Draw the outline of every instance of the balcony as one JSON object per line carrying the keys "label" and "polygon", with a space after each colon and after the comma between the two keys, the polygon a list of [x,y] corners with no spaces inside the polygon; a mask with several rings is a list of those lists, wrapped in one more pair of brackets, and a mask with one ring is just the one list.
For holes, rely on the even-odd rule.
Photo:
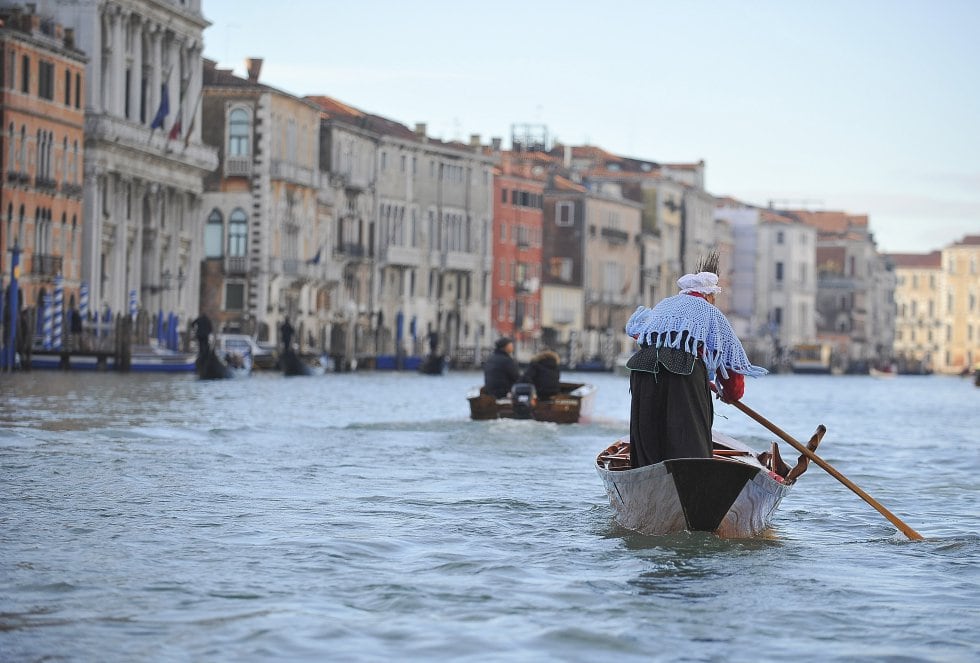
{"label": "balcony", "polygon": [[628,232],[612,228],[603,227],[600,232],[602,237],[612,244],[627,244],[629,239],[629,234]]}
{"label": "balcony", "polygon": [[273,179],[280,179],[307,186],[313,187],[317,184],[312,170],[283,161],[279,160],[273,160],[270,165],[270,174]]}
{"label": "balcony", "polygon": [[63,183],[61,186],[62,193],[67,197],[79,199],[82,197],[83,189],[81,184]]}
{"label": "balcony", "polygon": [[250,157],[246,156],[227,156],[225,163],[225,177],[249,177],[252,173],[252,161]]}
{"label": "balcony", "polygon": [[43,192],[52,193],[57,191],[58,185],[54,179],[42,177],[39,176],[35,178],[34,183],[35,188]]}
{"label": "balcony", "polygon": [[421,253],[418,248],[393,245],[389,245],[385,250],[387,263],[391,265],[414,267],[421,265]]}
{"label": "balcony", "polygon": [[363,245],[356,243],[344,243],[337,246],[336,253],[340,256],[355,258],[363,258],[368,256],[368,253],[366,249]]}
{"label": "balcony", "polygon": [[171,141],[165,131],[151,131],[149,127],[141,124],[107,114],[92,114],[86,113],[84,131],[86,139],[86,150],[90,141],[112,145],[117,148],[127,148],[141,155],[167,158],[185,165],[212,173],[218,166],[217,152],[213,147],[192,143],[184,147],[183,141]]}
{"label": "balcony", "polygon": [[59,256],[40,254],[34,254],[32,257],[32,265],[31,274],[34,276],[53,277],[62,272],[63,257]]}
{"label": "balcony", "polygon": [[248,271],[248,259],[244,256],[227,256],[225,259],[225,275],[245,275]]}
{"label": "balcony", "polygon": [[479,270],[481,256],[477,254],[454,251],[447,251],[443,257],[443,265],[444,269],[453,271],[474,272]]}

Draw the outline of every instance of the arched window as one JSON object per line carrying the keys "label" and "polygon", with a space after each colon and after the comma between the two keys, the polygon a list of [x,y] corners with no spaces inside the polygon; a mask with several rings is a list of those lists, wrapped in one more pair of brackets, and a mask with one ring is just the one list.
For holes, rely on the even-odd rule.
{"label": "arched window", "polygon": [[250,124],[248,112],[241,108],[232,110],[229,116],[229,139],[228,152],[229,156],[246,156],[250,155]]}
{"label": "arched window", "polygon": [[215,209],[210,213],[207,222],[205,232],[205,258],[219,258],[223,256],[223,238],[224,234],[223,221],[223,217],[219,210]]}
{"label": "arched window", "polygon": [[228,255],[232,257],[245,257],[247,249],[247,215],[242,209],[236,208],[230,215],[229,220]]}

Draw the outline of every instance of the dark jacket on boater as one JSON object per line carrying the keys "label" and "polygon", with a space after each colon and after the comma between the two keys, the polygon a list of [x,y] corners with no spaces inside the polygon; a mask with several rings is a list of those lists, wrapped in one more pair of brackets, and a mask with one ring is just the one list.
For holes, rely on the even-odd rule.
{"label": "dark jacket on boater", "polygon": [[501,349],[496,349],[486,362],[484,366],[485,384],[485,391],[497,398],[501,398],[507,395],[514,383],[519,379],[520,375],[518,364],[508,353]]}
{"label": "dark jacket on boater", "polygon": [[560,380],[559,357],[554,351],[543,351],[533,357],[520,381],[534,384],[537,397],[543,400],[549,399],[560,392]]}

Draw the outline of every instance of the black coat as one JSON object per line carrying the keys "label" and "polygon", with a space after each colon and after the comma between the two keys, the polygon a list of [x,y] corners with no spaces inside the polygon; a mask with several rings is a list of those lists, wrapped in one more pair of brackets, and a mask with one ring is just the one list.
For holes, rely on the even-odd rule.
{"label": "black coat", "polygon": [[542,399],[549,399],[560,392],[560,373],[558,357],[554,352],[544,352],[534,356],[520,381],[533,384],[538,397]]}
{"label": "black coat", "polygon": [[495,350],[484,365],[485,390],[496,398],[500,398],[507,395],[514,383],[518,381],[520,374],[517,362],[508,354],[502,350]]}

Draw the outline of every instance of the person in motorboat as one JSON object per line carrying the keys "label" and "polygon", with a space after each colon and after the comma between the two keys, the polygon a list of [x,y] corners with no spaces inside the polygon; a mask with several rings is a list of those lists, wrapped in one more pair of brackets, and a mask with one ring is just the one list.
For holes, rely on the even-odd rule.
{"label": "person in motorboat", "polygon": [[630,434],[632,467],[636,468],[674,458],[711,458],[712,452],[713,406],[711,396],[711,380],[715,381],[721,400],[730,403],[741,399],[744,393],[744,375],[756,377],[767,373],[766,369],[751,364],[729,321],[714,304],[715,294],[721,290],[718,284],[718,254],[713,252],[700,262],[696,273],[686,274],[677,281],[681,293],[661,300],[654,308],[638,307],[627,323],[626,331],[641,347],[629,360],[631,400]]}
{"label": "person in motorboat", "polygon": [[496,341],[494,351],[484,365],[484,390],[496,398],[503,398],[507,395],[520,376],[519,366],[512,356],[514,349],[512,338],[502,337]]}
{"label": "person in motorboat", "polygon": [[534,384],[537,397],[541,400],[547,400],[552,398],[560,392],[560,370],[559,365],[560,359],[557,353],[550,350],[544,350],[533,357],[519,382]]}

